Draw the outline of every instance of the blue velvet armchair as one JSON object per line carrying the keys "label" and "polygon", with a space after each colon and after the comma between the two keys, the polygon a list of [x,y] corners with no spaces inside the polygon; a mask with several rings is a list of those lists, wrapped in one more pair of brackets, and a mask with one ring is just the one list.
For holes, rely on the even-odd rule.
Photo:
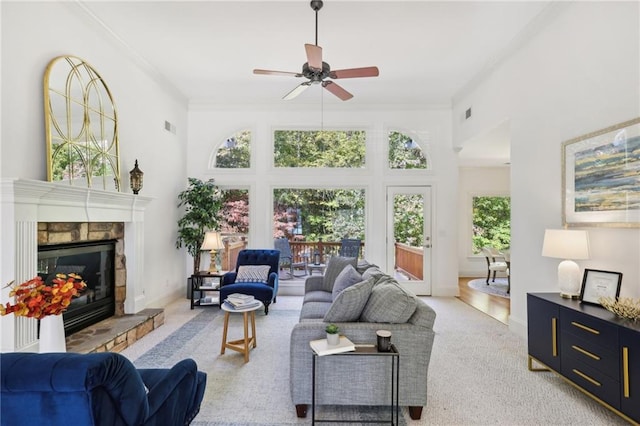
{"label": "blue velvet armchair", "polygon": [[106,352],[89,354],[63,353],[0,353],[0,422],[1,426],[18,425],[97,425],[102,426],[189,425],[199,411],[206,384],[206,374],[198,371],[195,361],[188,359],[182,360],[170,369],[136,369],[126,357],[117,353]]}
{"label": "blue velvet armchair", "polygon": [[[248,294],[253,296],[264,304],[265,314],[268,314],[269,305],[276,302],[276,298],[278,289],[278,274],[280,254],[279,250],[257,249],[246,249],[239,252],[236,264],[236,270],[225,274],[222,278],[220,290],[220,301],[225,300],[229,294],[236,293]],[[267,282],[236,282],[238,271],[242,265],[266,265],[270,266],[268,275]]]}

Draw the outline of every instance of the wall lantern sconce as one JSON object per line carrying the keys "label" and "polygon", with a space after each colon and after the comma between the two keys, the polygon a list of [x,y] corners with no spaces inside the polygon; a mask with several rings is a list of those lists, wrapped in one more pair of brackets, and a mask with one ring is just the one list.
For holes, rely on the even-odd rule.
{"label": "wall lantern sconce", "polygon": [[134,194],[138,194],[142,188],[143,184],[143,177],[144,173],[139,169],[137,160],[136,158],[134,168],[130,172],[130,186]]}

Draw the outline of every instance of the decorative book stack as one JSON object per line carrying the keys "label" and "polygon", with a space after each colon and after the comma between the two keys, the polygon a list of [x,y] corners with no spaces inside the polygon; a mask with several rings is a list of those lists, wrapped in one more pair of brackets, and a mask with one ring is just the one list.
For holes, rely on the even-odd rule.
{"label": "decorative book stack", "polygon": [[253,295],[248,295],[237,293],[232,294],[228,295],[224,302],[233,309],[237,310],[246,309],[259,306],[261,301],[256,300]]}
{"label": "decorative book stack", "polygon": [[319,356],[329,355],[334,354],[346,352],[355,351],[355,345],[348,338],[344,336],[340,336],[339,344],[335,345],[329,345],[326,339],[321,339],[310,341],[310,345],[313,351]]}

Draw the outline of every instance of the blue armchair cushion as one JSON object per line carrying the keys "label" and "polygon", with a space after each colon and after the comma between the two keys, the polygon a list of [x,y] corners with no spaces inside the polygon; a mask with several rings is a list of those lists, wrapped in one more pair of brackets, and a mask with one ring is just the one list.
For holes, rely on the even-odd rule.
{"label": "blue armchair cushion", "polygon": [[33,353],[0,353],[0,422],[2,426],[16,424],[16,418],[21,425],[70,424],[117,426],[124,425],[188,425],[198,412],[206,384],[206,373],[198,372],[195,362],[190,359],[183,360],[170,369],[137,370],[127,358],[117,353],[103,353],[85,354],[63,353],[38,354]]}

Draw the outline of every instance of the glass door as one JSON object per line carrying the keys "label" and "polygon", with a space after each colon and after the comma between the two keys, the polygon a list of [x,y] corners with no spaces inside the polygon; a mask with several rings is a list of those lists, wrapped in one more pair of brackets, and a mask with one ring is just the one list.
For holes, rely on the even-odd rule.
{"label": "glass door", "polygon": [[432,246],[431,227],[431,186],[389,186],[387,190],[387,270],[392,272],[402,286],[418,295],[431,295],[431,250]]}

